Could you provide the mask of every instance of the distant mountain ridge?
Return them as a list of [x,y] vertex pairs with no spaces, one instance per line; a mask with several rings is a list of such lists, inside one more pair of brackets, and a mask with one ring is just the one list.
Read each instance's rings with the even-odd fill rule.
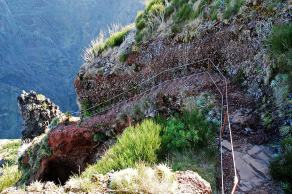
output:
[[40,93],[44,94],[61,107],[63,111],[77,110],[77,106],[75,102],[76,97],[72,82],[82,62],[81,55],[83,49],[87,47],[91,40],[95,38],[100,30],[107,30],[108,24],[115,23],[127,24],[134,21],[137,11],[143,8],[144,4],[142,0],[73,0],[8,0],[0,0],[0,111],[0,138],[12,138],[19,137],[20,133],[21,122],[16,101],[16,97],[23,90],[35,90]]

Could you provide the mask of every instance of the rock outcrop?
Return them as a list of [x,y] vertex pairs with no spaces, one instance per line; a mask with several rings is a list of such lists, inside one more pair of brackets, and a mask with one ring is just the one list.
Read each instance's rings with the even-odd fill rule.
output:
[[22,131],[22,139],[32,139],[40,135],[45,132],[45,131],[54,118],[62,117],[63,113],[60,111],[59,107],[52,102],[42,94],[37,94],[37,93],[33,91],[27,92],[23,91],[21,95],[17,98],[17,100],[23,120],[24,123]]
[[26,179],[22,182],[29,183],[39,180],[40,181],[52,181],[58,184],[64,184],[71,175],[80,173],[84,170],[86,166],[95,162],[97,158],[101,156],[109,145],[112,144],[111,140],[100,142],[94,139],[95,130],[92,128],[79,126],[77,122],[72,122],[66,125],[63,123],[59,124],[56,128],[52,129],[47,133],[33,139],[32,141],[21,157],[19,165],[23,172],[26,173]]
[[181,171],[176,173],[177,180],[178,182],[178,186],[177,193],[186,193],[184,194],[190,193],[207,194],[211,194],[212,192],[210,184],[205,180],[198,174],[192,171]]

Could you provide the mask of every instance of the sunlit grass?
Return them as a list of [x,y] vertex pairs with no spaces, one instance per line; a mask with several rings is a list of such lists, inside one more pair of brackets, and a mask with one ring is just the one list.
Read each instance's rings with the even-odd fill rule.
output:
[[140,124],[134,127],[132,126],[128,127],[118,139],[116,144],[108,150],[106,154],[96,164],[92,165],[85,170],[82,174],[83,177],[89,177],[96,173],[100,173],[104,174],[113,170],[118,170],[126,168],[135,166],[135,164],[142,161],[148,164],[154,164],[157,160],[157,151],[159,150],[161,142],[160,134],[161,130],[161,127],[150,120],[146,120]]

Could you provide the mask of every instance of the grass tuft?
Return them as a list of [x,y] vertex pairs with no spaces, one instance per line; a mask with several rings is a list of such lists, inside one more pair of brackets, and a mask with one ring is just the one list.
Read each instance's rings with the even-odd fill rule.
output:
[[276,63],[275,67],[273,69],[273,76],[275,76],[279,73],[286,74],[288,75],[288,82],[290,92],[292,89],[292,24],[284,24],[282,25],[278,25],[273,27],[272,32],[268,39],[267,40],[268,46],[269,44],[271,56],[275,59]]
[[12,165],[17,163],[18,153],[18,149],[19,149],[21,145],[21,141],[19,140],[13,140],[1,146],[0,147],[0,158],[4,159],[5,163],[9,165]]
[[104,38],[104,34],[102,33],[95,39],[97,40],[92,41],[91,44],[90,48],[87,49],[84,54],[84,57],[83,57],[86,62],[92,62],[92,60],[106,50],[110,48],[116,47],[121,45],[125,38],[128,34],[133,28],[132,24],[123,28],[119,31],[115,32],[111,32],[110,36],[109,38],[105,40]]
[[226,6],[224,14],[224,18],[227,19],[231,18],[231,16],[236,14],[239,10],[241,6],[242,6],[245,1],[243,0],[229,0],[226,2]]
[[11,166],[7,165],[3,167],[2,171],[2,175],[0,177],[0,192],[4,191],[3,190],[15,185],[17,183],[21,176],[21,172],[18,170],[18,166],[17,165],[13,165]]
[[171,172],[173,171],[165,165],[158,165],[153,168],[148,167],[144,164],[140,164],[135,168],[129,168],[113,173],[112,178],[110,185],[111,189],[118,191],[124,191],[127,193],[175,193],[176,187],[177,189],[177,184],[175,178],[175,173]]
[[21,177],[21,173],[18,169],[17,165],[18,151],[21,145],[21,141],[19,140],[13,140],[0,146],[0,156],[4,161],[4,165],[0,170],[0,192],[1,192],[5,189],[15,185]]
[[83,177],[90,177],[96,173],[100,173],[104,174],[113,170],[118,170],[129,167],[133,167],[137,163],[141,161],[145,162],[147,164],[154,164],[157,160],[157,156],[156,154],[159,149],[161,142],[160,136],[159,135],[161,131],[161,127],[150,120],[146,120],[140,124],[134,127],[128,127],[118,139],[116,144],[108,150],[106,154],[96,164],[92,165],[85,170],[82,174]]

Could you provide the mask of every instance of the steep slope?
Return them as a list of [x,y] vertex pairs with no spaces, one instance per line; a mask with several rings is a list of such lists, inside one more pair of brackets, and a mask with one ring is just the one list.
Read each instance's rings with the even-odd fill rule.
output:
[[62,110],[70,111],[78,109],[75,102],[76,97],[72,83],[81,62],[81,52],[99,32],[101,30],[107,30],[107,26],[113,23],[127,24],[135,18],[137,10],[143,9],[143,2],[138,0],[134,1],[124,0],[120,1],[88,0],[75,1],[61,0],[48,1],[42,0],[38,1],[0,0],[0,21],[1,25],[0,32],[0,119],[0,138],[7,138],[18,137],[20,133],[21,123],[17,108],[16,97],[23,90],[34,90],[44,94],[59,104]]
[[[64,122],[54,127],[46,133],[34,139],[19,160],[19,166],[23,175],[20,181],[37,185],[39,180],[59,182],[68,186],[77,184],[77,192],[104,191],[97,182],[105,178],[98,173],[118,173],[128,171],[130,166],[132,174],[137,174],[135,169],[140,163],[153,166],[159,162],[170,163],[173,170],[183,166],[184,170],[195,169],[211,183],[213,192],[223,191],[230,194],[233,190],[239,193],[283,193],[282,189],[290,189],[290,178],[285,171],[288,167],[281,164],[286,158],[280,159],[275,172],[281,172],[286,179],[283,188],[271,179],[269,171],[269,163],[279,153],[279,139],[289,137],[286,148],[287,154],[291,153],[292,125],[291,120],[291,100],[289,96],[289,72],[283,72],[282,66],[291,66],[290,54],[292,45],[291,36],[292,7],[291,2],[272,0],[264,1],[252,0],[246,1],[162,0],[152,0],[136,20],[136,27],[128,26],[112,34],[108,39],[97,38],[92,47],[87,49],[84,62],[75,80],[75,86],[81,109],[81,122]],[[120,188],[122,191],[134,182],[123,182],[122,177],[127,176],[122,173],[120,187],[110,183],[110,189]],[[280,53],[271,54],[271,47],[275,46],[275,41]],[[134,190],[145,191],[138,185],[134,185]],[[174,157],[174,149],[180,153],[179,157]],[[86,182],[84,189],[79,183]],[[209,189],[201,193],[210,193]],[[184,149],[191,149],[188,154]],[[72,172],[78,174],[71,177]],[[165,177],[158,173],[159,177]]]

